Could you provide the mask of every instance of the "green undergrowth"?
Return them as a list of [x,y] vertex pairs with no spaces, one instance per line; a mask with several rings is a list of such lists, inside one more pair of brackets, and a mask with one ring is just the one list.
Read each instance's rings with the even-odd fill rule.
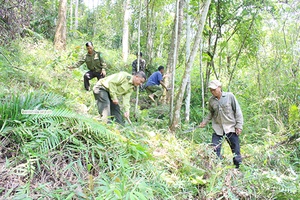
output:
[[[297,134],[298,115],[295,106],[291,108],[291,118],[290,123],[294,130],[290,130],[278,123],[277,127],[264,126],[260,129],[255,127],[251,132],[246,130],[241,137],[242,153],[244,160],[240,170],[236,170],[232,164],[232,156],[228,144],[223,145],[223,161],[216,158],[210,145],[212,131],[210,127],[203,129],[192,129],[196,124],[184,125],[175,133],[170,133],[167,126],[169,113],[168,106],[164,105],[146,107],[150,105],[145,92],[141,92],[140,101],[140,110],[131,116],[132,125],[127,124],[123,127],[116,124],[105,125],[99,120],[92,93],[83,90],[82,77],[85,71],[84,67],[71,71],[65,67],[76,61],[83,50],[74,43],[64,52],[55,52],[52,48],[52,44],[46,41],[34,42],[27,38],[14,45],[9,51],[1,46],[1,51],[10,60],[11,64],[0,54],[1,75],[0,88],[2,92],[0,96],[0,177],[0,199],[100,199],[186,199],[300,199],[299,171],[300,153],[299,141],[287,140],[290,136],[286,132],[293,135]],[[109,73],[127,69],[128,63],[118,63],[119,52],[103,49],[111,68]],[[246,123],[250,126],[255,124],[253,120]],[[35,114],[25,113],[30,111]]]

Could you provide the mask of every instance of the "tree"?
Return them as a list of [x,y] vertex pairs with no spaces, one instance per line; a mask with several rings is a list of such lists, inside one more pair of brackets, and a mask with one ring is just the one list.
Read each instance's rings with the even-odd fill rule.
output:
[[66,49],[66,36],[67,32],[66,25],[67,7],[67,0],[60,0],[59,11],[57,24],[55,33],[54,42],[54,47],[58,50],[62,50]]
[[171,48],[170,50],[174,53],[170,55],[169,56],[170,60],[168,59],[172,65],[171,64],[169,68],[168,66],[169,71],[171,74],[171,83],[168,84],[171,85],[170,104],[170,112],[169,119],[170,119],[169,123],[171,123],[171,119],[173,118],[174,100],[175,80],[175,72],[178,55],[178,47],[180,43],[179,32],[179,24],[182,25],[183,19],[183,17],[180,18],[180,11],[184,12],[183,11],[183,7],[184,6],[180,7],[182,1],[178,0],[176,2],[176,10],[174,27],[172,40],[173,40],[174,45],[171,44]]
[[72,33],[73,27],[73,0],[70,0],[70,30]]
[[[255,21],[259,23],[259,18],[257,18],[258,11],[262,9],[265,3],[254,1],[225,1],[217,0],[212,3],[209,16],[208,17],[208,25],[209,27],[205,33],[206,37],[206,42],[203,55],[203,59],[206,63],[205,75],[204,85],[207,85],[213,73],[215,79],[225,80],[228,77],[230,81],[234,75],[235,70],[242,53],[247,49],[247,45],[250,41],[255,31],[253,27]],[[205,93],[207,92],[204,86]]]
[[124,14],[123,31],[122,48],[123,57],[123,61],[126,62],[127,62],[129,51],[129,24],[130,12],[129,8],[130,4],[130,0],[125,0],[124,3]]
[[[245,35],[243,39],[237,54],[234,65],[233,64],[233,68],[230,73],[230,77],[228,83],[228,88],[230,88],[230,85],[234,75],[235,69],[236,71],[237,64],[243,49],[244,49],[246,40],[249,36],[250,35],[250,31],[251,31],[257,14],[257,11],[253,16],[249,27],[248,30],[249,30]],[[229,66],[231,65],[229,64],[228,64]]]
[[[180,45],[182,29],[183,20],[183,16],[184,0],[179,0],[176,4],[176,11],[177,15],[176,13],[174,20],[174,25],[172,33],[172,35],[170,43],[168,56],[167,63],[167,72],[166,74],[170,75],[175,76],[175,67],[177,63],[178,55],[178,48]],[[172,79],[168,75],[165,79],[166,84],[168,88],[172,88],[174,86]],[[174,89],[171,89],[171,93],[167,93],[166,97],[166,101],[171,103],[171,108],[172,106],[172,99],[171,99],[174,93]]]
[[78,1],[80,0],[75,0],[75,10],[74,17],[75,15],[75,20],[74,24],[75,28],[74,28],[76,32],[78,29],[78,6],[79,2]]
[[[46,0],[44,1],[34,1],[33,6],[33,19],[30,24],[31,29],[35,32],[43,35],[45,38],[50,39],[53,41],[54,39],[57,21],[57,18],[59,6],[60,1]],[[46,10],[47,12],[44,11]]]
[[199,62],[200,68],[199,72],[200,70],[200,77],[201,93],[202,109],[202,119],[204,118],[205,110],[205,86],[204,82],[203,67],[203,39],[201,39],[200,46],[200,57]]
[[[191,17],[189,13],[190,7],[189,2],[190,4],[190,0],[187,0],[187,6],[186,10],[187,14],[186,19],[186,59],[187,61],[190,55],[191,36]],[[191,91],[191,83],[190,74],[188,74],[187,81],[186,94],[187,94],[185,102],[186,109],[185,110],[185,122],[187,123],[189,122],[190,114],[190,109]]]
[[[138,26],[138,48],[137,55],[140,55],[140,37],[141,27],[141,23],[142,7],[142,1],[140,1],[139,6],[139,11]],[[139,94],[139,87],[137,87],[136,94],[137,92],[136,97],[135,112],[135,116],[136,118],[136,114],[138,110]],[[140,69],[140,60],[138,56],[137,63],[137,71],[141,70]]]
[[208,11],[211,1],[212,0],[205,0],[204,4],[200,19],[197,26],[198,28],[196,35],[194,39],[194,43],[191,54],[190,54],[189,58],[186,62],[185,66],[185,70],[181,83],[180,88],[176,96],[176,102],[175,109],[174,109],[171,121],[170,128],[173,131],[177,128],[180,122],[180,112],[183,99],[183,98],[187,84],[191,69],[195,59],[196,54],[199,48],[200,43],[202,36],[202,34],[207,16]]
[[147,61],[148,65],[152,65],[153,51],[154,40],[153,42],[154,28],[155,30],[153,23],[155,19],[154,16],[154,2],[150,0],[147,0],[146,11],[146,23],[147,21],[146,27],[147,47]]
[[30,1],[24,0],[17,0],[13,1],[1,1],[0,12],[0,44],[5,44],[9,43],[10,40],[15,39],[16,39],[19,34],[22,33],[23,29],[28,27],[30,25],[32,10],[32,4]]

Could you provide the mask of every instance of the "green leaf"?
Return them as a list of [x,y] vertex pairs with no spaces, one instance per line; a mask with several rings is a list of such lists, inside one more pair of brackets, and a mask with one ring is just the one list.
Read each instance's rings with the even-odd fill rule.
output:
[[116,189],[114,189],[114,193],[115,193],[117,197],[121,199],[122,197],[120,190]]
[[147,196],[147,193],[145,197],[145,195],[139,192],[135,191],[134,193],[137,197],[137,199],[142,200],[147,200],[146,196]]
[[73,192],[67,196],[66,199],[67,200],[73,199],[71,198],[76,194]]

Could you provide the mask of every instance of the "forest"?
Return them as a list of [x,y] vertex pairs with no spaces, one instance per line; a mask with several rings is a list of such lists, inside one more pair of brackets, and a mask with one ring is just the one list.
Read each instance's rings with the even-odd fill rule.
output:
[[[120,199],[133,200],[235,200],[241,199],[296,200],[300,198],[300,1],[296,0],[88,0],[0,0],[0,199],[25,200],[42,199],[69,200],[73,199],[110,200]],[[145,73],[148,79],[161,65],[165,68],[163,82],[166,87],[160,100],[153,102],[144,87],[135,87],[131,92],[129,117],[123,126],[117,123],[106,123],[100,118],[93,90],[85,90],[83,78],[89,67],[85,64],[71,69],[87,53],[86,42],[92,42],[94,49],[105,62],[106,77],[121,72],[132,73],[132,63],[141,51],[146,64]],[[220,159],[215,154],[212,139],[215,128],[210,121],[203,129],[198,126],[212,112],[210,108],[212,89],[209,85],[212,80],[219,80],[222,84],[222,94],[229,92],[235,96],[243,115],[243,129],[239,137],[242,162],[237,170],[233,163],[233,153],[224,136],[221,152],[224,158]],[[98,78],[90,79],[91,89],[96,85]],[[118,98],[123,111],[122,98]],[[142,66],[139,60],[136,67]]]

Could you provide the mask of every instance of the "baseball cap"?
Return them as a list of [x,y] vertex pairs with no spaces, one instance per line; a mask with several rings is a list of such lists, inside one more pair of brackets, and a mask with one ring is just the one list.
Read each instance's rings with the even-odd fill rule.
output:
[[218,87],[222,86],[222,83],[218,80],[213,80],[209,82],[208,87],[209,88],[213,89],[217,89]]

